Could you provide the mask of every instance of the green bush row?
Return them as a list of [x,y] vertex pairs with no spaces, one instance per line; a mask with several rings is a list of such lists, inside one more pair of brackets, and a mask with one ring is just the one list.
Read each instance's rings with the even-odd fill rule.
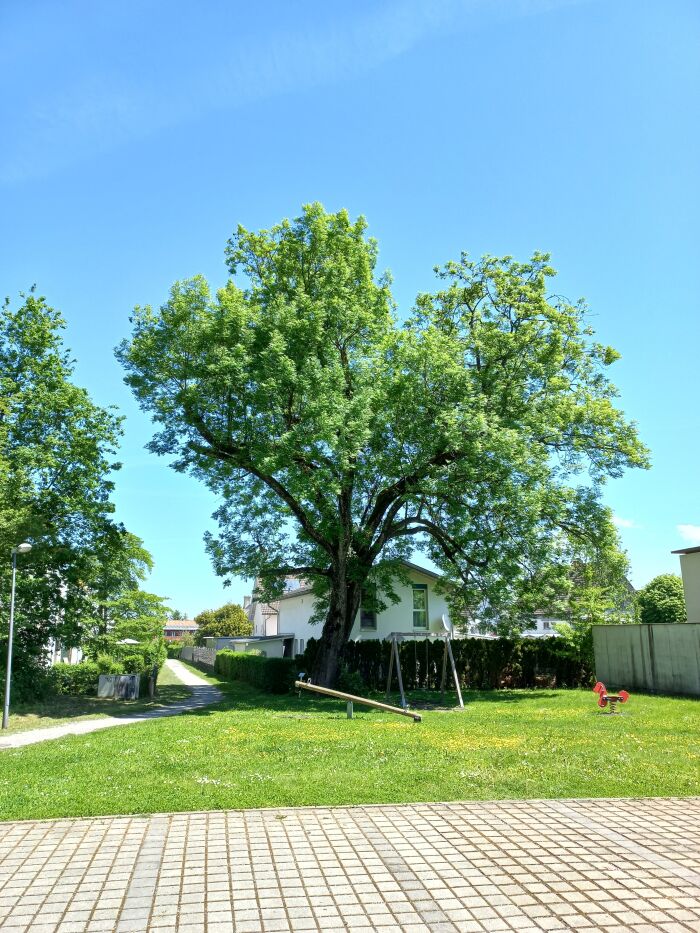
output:
[[270,658],[225,649],[217,653],[215,661],[215,674],[225,680],[244,682],[262,691],[279,694],[290,692],[297,674],[298,664],[294,659]]
[[96,695],[99,676],[102,672],[97,662],[87,660],[77,664],[57,663],[49,670],[49,678],[51,691],[59,695],[81,696]]
[[99,654],[96,659],[86,659],[77,664],[56,663],[47,672],[49,691],[60,695],[83,696],[96,694],[100,674],[137,674],[143,677],[150,677],[155,664],[159,670],[162,662],[159,646],[139,645],[127,647],[131,650],[118,658],[105,654]]
[[[576,687],[592,683],[593,673],[587,660],[561,638],[538,639],[455,639],[451,643],[461,687],[475,689],[547,687]],[[440,685],[444,648],[443,640],[406,640],[398,645],[405,689],[438,689]],[[391,645],[388,641],[374,640],[349,642],[344,648],[341,661],[341,677],[346,680],[354,674],[360,677],[366,688],[373,690],[385,690]],[[309,639],[299,669],[311,672],[319,646],[318,639]],[[451,674],[448,662],[448,689],[451,683]],[[394,672],[393,687],[398,686]]]

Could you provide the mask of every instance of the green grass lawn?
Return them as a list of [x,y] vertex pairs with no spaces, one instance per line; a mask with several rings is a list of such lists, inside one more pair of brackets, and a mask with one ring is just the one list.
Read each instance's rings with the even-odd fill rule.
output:
[[156,697],[152,701],[147,695],[137,700],[129,701],[92,697],[53,696],[31,704],[12,706],[8,730],[4,734],[20,732],[40,728],[45,728],[70,722],[101,718],[107,716],[129,715],[165,706],[190,696],[190,691],[164,666],[159,673]]
[[0,818],[11,819],[228,808],[477,799],[597,796],[687,795],[700,793],[700,702],[635,695],[618,716],[599,715],[592,692],[579,690],[466,692],[464,711],[426,711],[421,724],[389,714],[356,708],[356,718],[348,721],[343,702],[305,696],[275,697],[208,677],[226,693],[222,704],[194,713],[0,753]]

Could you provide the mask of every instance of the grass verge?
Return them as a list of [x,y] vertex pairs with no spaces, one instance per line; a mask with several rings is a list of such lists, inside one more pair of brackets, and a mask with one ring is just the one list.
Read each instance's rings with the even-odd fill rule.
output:
[[152,701],[148,696],[129,701],[94,697],[52,696],[42,701],[12,707],[8,729],[3,735],[59,725],[66,723],[102,718],[106,716],[130,715],[166,706],[190,696],[190,690],[174,676],[167,667],[163,667],[159,673],[156,697]]
[[427,711],[420,725],[394,715],[356,708],[356,718],[347,721],[343,702],[306,696],[276,697],[203,675],[225,693],[222,703],[200,711],[132,727],[57,740],[0,754],[0,818],[16,819],[229,808],[479,799],[621,796],[680,796],[700,793],[700,702],[686,699],[634,696],[619,716],[600,715],[590,691],[570,690],[467,692],[465,711]]

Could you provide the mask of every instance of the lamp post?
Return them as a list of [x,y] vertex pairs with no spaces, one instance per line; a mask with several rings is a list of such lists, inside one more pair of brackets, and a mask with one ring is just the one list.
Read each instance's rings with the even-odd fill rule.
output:
[[10,611],[10,617],[8,639],[7,659],[5,689],[3,713],[2,720],[2,729],[7,729],[9,721],[9,713],[12,655],[14,620],[15,589],[16,573],[16,557],[18,553],[23,554],[29,552],[32,546],[27,541],[12,549],[12,577]]

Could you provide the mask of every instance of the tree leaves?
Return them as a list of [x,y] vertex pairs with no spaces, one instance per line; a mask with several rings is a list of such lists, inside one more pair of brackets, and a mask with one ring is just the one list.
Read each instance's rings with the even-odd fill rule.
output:
[[604,374],[617,353],[593,341],[585,305],[548,294],[549,255],[536,253],[529,262],[487,256],[474,263],[466,254],[436,270],[441,288],[420,296],[405,323],[397,319],[388,275],[376,275],[377,244],[366,237],[366,223],[312,204],[297,218],[254,234],[239,226],[225,252],[233,279],[213,297],[202,277],[176,284],[161,309],[136,308],[133,335],[117,349],[133,392],[158,427],[150,449],[175,457],[175,468],[192,472],[220,497],[220,534],[207,540],[217,573],[260,577],[265,597],[280,593],[284,574],[296,569],[324,600],[419,549],[443,568],[456,605],[483,605],[505,614],[548,592],[547,578],[561,579],[577,548],[607,541],[611,517],[597,497],[602,482],[629,467],[646,467],[648,455],[635,430],[613,403],[617,391]]

